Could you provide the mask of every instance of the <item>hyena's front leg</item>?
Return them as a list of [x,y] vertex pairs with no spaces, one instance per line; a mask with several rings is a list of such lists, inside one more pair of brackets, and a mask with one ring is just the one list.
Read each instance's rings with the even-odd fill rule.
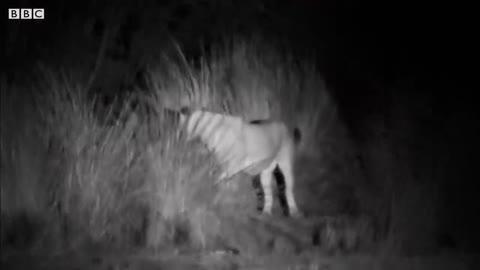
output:
[[261,185],[263,190],[264,198],[263,213],[268,214],[270,215],[272,211],[273,200],[272,191],[272,180],[273,172],[275,168],[277,165],[276,163],[272,163],[268,168],[261,172],[260,177]]

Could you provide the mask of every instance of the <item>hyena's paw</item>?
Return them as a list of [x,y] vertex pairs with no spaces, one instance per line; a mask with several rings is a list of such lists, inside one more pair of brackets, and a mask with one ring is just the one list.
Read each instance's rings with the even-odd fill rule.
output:
[[265,209],[261,211],[260,214],[262,217],[271,217],[272,215],[272,211],[270,210],[265,210]]
[[292,218],[296,219],[300,219],[305,217],[305,215],[297,209],[296,209],[292,211],[291,211],[289,215]]

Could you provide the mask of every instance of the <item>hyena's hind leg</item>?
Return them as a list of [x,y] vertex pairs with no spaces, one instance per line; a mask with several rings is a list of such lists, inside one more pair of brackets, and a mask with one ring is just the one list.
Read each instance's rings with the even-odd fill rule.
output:
[[[278,166],[273,170],[273,176],[276,181],[277,191],[277,196],[279,200],[282,211],[285,216],[289,216],[289,208],[285,192],[285,180],[282,172]],[[256,210],[259,212],[263,212],[264,207],[265,197],[264,192],[262,188],[260,174],[252,177],[252,185],[254,189],[255,193],[256,203]]]
[[278,166],[274,170],[273,174],[275,178],[277,186],[277,197],[278,197],[281,208],[284,215],[287,216],[289,215],[289,209],[285,191],[285,180],[282,172]]
[[271,215],[272,211],[273,202],[272,187],[272,180],[273,172],[277,164],[274,162],[260,174],[260,180],[263,191],[264,197],[263,213],[266,214]]
[[292,160],[288,159],[282,159],[284,160],[279,160],[278,165],[280,170],[283,175],[285,186],[285,195],[288,207],[288,212],[291,217],[301,217],[301,213],[298,209],[296,201],[294,195],[294,184],[293,167]]

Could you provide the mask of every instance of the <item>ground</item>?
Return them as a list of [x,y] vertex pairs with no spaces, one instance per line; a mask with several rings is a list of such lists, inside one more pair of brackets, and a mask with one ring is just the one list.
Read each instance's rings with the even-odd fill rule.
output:
[[[139,270],[170,269],[174,270],[213,269],[258,269],[325,270],[356,269],[360,270],[401,269],[433,269],[437,270],[448,269],[480,269],[480,254],[459,254],[451,252],[440,252],[435,255],[428,255],[411,257],[386,255],[381,249],[375,252],[355,252],[348,254],[343,253],[334,255],[328,254],[320,247],[311,246],[310,242],[311,228],[315,222],[295,220],[281,217],[277,218],[251,218],[247,225],[238,226],[233,229],[239,235],[251,235],[243,240],[250,243],[242,246],[240,239],[238,249],[219,248],[202,251],[174,250],[162,252],[155,252],[143,250],[107,250],[96,247],[90,247],[71,253],[52,256],[40,256],[20,254],[2,254],[1,269],[23,270],[32,269],[32,265],[39,270],[50,270],[54,269],[71,270],[89,269],[96,270]],[[261,251],[258,242],[268,243]],[[252,240],[253,235],[258,238]]]
[[146,254],[138,254],[121,252],[115,253],[107,252],[92,254],[92,252],[79,253],[47,258],[35,257],[12,257],[2,262],[1,269],[12,269],[16,270],[31,269],[34,264],[36,269],[41,270],[63,269],[68,270],[86,269],[99,270],[141,270],[168,269],[177,270],[210,269],[293,269],[324,270],[357,269],[389,269],[393,270],[400,269],[433,269],[437,270],[448,269],[456,270],[469,269],[479,269],[480,263],[479,255],[456,255],[452,254],[443,256],[403,258],[399,257],[389,257],[383,258],[375,256],[359,255],[339,256],[335,257],[317,256],[312,252],[294,256],[272,256],[257,258],[257,262],[252,262],[240,256],[226,254],[204,253],[206,254],[172,255],[153,256]]

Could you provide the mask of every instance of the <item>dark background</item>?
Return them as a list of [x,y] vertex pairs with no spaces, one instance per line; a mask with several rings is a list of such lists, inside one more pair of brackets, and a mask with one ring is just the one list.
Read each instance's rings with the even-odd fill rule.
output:
[[[113,58],[126,63],[135,71],[142,71],[154,57],[148,60],[151,48],[173,39],[178,40],[189,58],[194,59],[199,56],[198,48],[200,44],[207,46],[222,39],[226,33],[244,35],[258,34],[269,40],[279,40],[291,51],[302,57],[315,57],[344,120],[354,139],[360,144],[370,138],[364,127],[372,115],[388,115],[390,107],[396,103],[396,97],[399,92],[406,92],[405,96],[422,97],[425,101],[420,109],[429,115],[419,126],[419,136],[426,136],[432,152],[432,171],[436,170],[434,157],[441,156],[449,161],[439,183],[445,191],[445,220],[454,221],[456,230],[462,231],[478,245],[480,224],[477,219],[480,212],[477,199],[479,192],[476,148],[478,139],[476,106],[478,102],[475,94],[477,89],[474,54],[478,50],[475,40],[478,30],[474,25],[474,8],[458,2],[384,1],[306,1],[256,1],[252,0],[236,1],[110,1],[116,5],[106,2],[84,1],[2,1],[2,18],[0,67],[7,80],[26,80],[39,63],[62,66],[79,61],[86,55],[90,57],[96,50],[94,44],[99,42],[109,17],[121,30],[117,40],[119,49],[111,53]],[[46,20],[18,21],[7,20],[7,8],[36,7],[45,8]],[[82,25],[90,25],[89,35],[91,42],[83,40]],[[115,18],[116,10],[122,10],[123,17]]]

